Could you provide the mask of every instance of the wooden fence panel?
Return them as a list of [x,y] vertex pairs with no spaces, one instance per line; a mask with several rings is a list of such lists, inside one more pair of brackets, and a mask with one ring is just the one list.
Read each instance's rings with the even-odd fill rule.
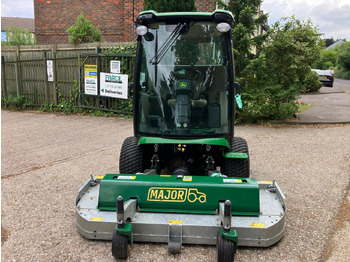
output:
[[[78,93],[79,73],[83,68],[83,64],[91,64],[99,66],[101,72],[110,72],[110,60],[121,60],[121,73],[132,75],[134,64],[134,57],[125,57],[116,54],[115,56],[93,56],[98,51],[106,52],[121,44],[131,44],[129,43],[106,43],[98,44],[94,43],[76,46],[68,45],[54,45],[7,47],[2,47],[2,96],[6,98],[20,96],[25,96],[31,106],[53,105],[58,106],[62,101],[72,102],[72,96],[76,90]],[[86,106],[103,110],[114,110],[120,108],[119,104],[125,103],[125,101],[119,101],[113,98],[99,97],[85,97]],[[53,81],[48,81],[47,76],[47,60],[52,60],[53,64]],[[91,56],[85,56],[83,62],[79,57],[81,53],[93,55]],[[78,99],[74,104],[78,107]],[[129,82],[133,80],[131,76]]]

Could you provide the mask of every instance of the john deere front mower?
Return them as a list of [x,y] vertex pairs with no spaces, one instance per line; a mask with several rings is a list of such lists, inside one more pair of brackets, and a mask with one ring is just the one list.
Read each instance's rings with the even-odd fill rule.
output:
[[218,10],[212,13],[159,13],[152,11],[141,12],[137,19],[138,42],[134,82],[134,135],[126,139],[122,145],[119,164],[121,174],[108,174],[102,177],[91,177],[79,191],[76,201],[77,223],[78,230],[85,238],[112,240],[112,253],[115,258],[126,258],[128,254],[128,245],[134,242],[151,242],[168,243],[169,253],[180,253],[183,244],[217,245],[217,261],[233,261],[237,246],[251,246],[268,247],[281,239],[284,233],[286,208],[283,194],[275,181],[260,182],[250,177],[250,167],[248,147],[245,139],[234,136],[234,119],[235,103],[241,106],[239,87],[234,81],[231,29],[235,22],[230,12]]

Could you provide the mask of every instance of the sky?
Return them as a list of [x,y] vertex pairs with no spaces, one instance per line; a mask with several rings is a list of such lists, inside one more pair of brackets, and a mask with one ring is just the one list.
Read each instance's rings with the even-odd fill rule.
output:
[[[350,42],[350,0],[263,0],[261,8],[265,13],[269,13],[269,25],[275,23],[279,18],[293,15],[300,20],[305,20],[309,18],[312,20],[313,24],[319,28],[319,32],[324,34],[323,38],[328,38],[341,39],[345,38]],[[34,18],[34,9],[33,4],[34,0],[1,0],[1,16],[10,17],[15,17]]]

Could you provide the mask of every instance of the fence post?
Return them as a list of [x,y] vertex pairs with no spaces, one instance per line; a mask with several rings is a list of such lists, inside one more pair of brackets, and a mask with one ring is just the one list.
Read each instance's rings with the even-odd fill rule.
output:
[[100,66],[101,60],[100,54],[101,52],[101,48],[97,46],[96,49],[97,56],[96,60],[97,66],[97,95],[95,100],[95,104],[97,108],[101,107],[100,105],[101,101],[100,90],[100,76],[101,64]]
[[19,46],[17,46],[16,57],[15,67],[16,83],[16,91],[17,97],[20,96],[21,86],[21,80],[20,63],[20,57]]
[[8,96],[6,84],[6,80],[5,65],[5,60],[4,56],[1,56],[1,64],[2,78],[3,82],[2,86],[4,91],[4,95],[7,100],[8,98]]
[[45,76],[44,74],[45,88],[45,93],[47,106],[49,106],[49,87],[48,83],[47,66],[47,55],[45,50],[43,56],[44,56],[43,60],[44,66],[44,70]]
[[[82,65],[83,67],[82,62],[81,54],[79,54],[78,57],[78,68],[79,76],[78,78],[79,82],[79,86],[78,93],[79,91],[78,100],[78,107],[80,108],[82,104],[82,94],[81,96],[82,89],[81,91],[82,87],[82,75],[84,72],[84,70],[82,74]],[[85,74],[84,77],[83,82],[85,78]]]
[[54,45],[52,49],[52,53],[53,67],[53,88],[54,88],[53,92],[53,96],[54,104],[57,105],[58,105],[57,90],[56,91],[57,85],[57,66],[56,53],[57,45]]

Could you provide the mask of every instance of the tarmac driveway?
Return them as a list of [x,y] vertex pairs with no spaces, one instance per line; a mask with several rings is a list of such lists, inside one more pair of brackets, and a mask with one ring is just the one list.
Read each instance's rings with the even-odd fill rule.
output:
[[[69,116],[32,112],[18,112],[2,111],[2,173],[1,188],[2,248],[1,257],[3,261],[114,261],[111,252],[111,243],[107,241],[93,241],[82,238],[76,231],[74,202],[78,189],[89,177],[90,171],[99,176],[111,172],[118,172],[118,161],[121,144],[125,138],[132,135],[132,120],[83,116]],[[235,261],[327,261],[346,261],[350,257],[349,236],[342,232],[350,232],[350,224],[348,213],[350,203],[343,200],[350,182],[350,125],[334,125],[332,126],[272,126],[268,127],[254,126],[240,126],[236,128],[236,135],[246,138],[250,148],[252,177],[262,180],[271,180],[275,178],[287,197],[287,212],[285,237],[275,246],[268,248],[239,248]],[[166,244],[135,244],[131,249],[130,261],[215,261],[215,247],[203,246],[184,246],[181,255],[168,254]],[[338,243],[338,232],[344,239]],[[337,216],[340,208],[344,211]]]

